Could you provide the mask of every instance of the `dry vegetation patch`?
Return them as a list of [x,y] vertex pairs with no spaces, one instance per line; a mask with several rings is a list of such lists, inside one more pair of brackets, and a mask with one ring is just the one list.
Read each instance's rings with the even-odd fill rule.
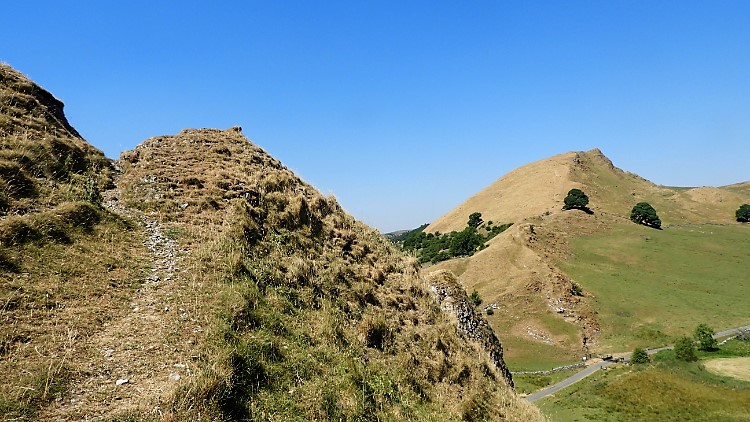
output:
[[750,381],[750,357],[737,357],[733,358],[723,358],[706,360],[702,362],[705,368],[714,373],[740,379],[746,381]]

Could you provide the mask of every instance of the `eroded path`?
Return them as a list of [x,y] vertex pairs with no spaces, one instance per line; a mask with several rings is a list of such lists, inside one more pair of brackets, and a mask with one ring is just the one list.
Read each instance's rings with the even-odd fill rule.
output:
[[103,325],[102,330],[78,345],[88,357],[85,361],[71,363],[81,375],[73,383],[66,398],[51,405],[42,416],[43,420],[67,421],[108,419],[130,414],[161,416],[172,392],[192,376],[191,365],[198,336],[203,330],[192,316],[190,301],[191,282],[180,265],[186,250],[182,250],[176,240],[167,236],[163,223],[153,216],[147,216],[120,203],[118,189],[113,189],[105,194],[105,207],[115,213],[138,223],[142,229],[133,234],[143,236],[143,245],[147,251],[149,267],[138,282],[137,289],[129,302],[125,304],[119,317]]

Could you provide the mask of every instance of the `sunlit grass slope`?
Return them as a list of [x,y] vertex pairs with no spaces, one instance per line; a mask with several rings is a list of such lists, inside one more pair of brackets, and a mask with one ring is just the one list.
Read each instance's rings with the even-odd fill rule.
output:
[[750,226],[738,224],[722,225],[704,224],[673,226],[663,230],[655,230],[625,222],[600,233],[575,238],[571,243],[574,258],[562,263],[562,268],[592,296],[591,301],[602,327],[601,348],[605,350],[629,350],[637,346],[652,346],[666,343],[701,323],[706,323],[718,330],[748,324],[747,299],[750,295],[750,285],[747,281],[750,258]]

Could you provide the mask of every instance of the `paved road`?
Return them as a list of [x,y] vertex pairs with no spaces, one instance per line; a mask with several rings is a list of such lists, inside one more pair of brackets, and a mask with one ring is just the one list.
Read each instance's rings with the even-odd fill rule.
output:
[[[597,363],[589,365],[584,369],[558,383],[544,389],[531,394],[525,397],[526,400],[533,402],[565,388],[581,380],[604,367],[605,367],[615,362],[609,361],[602,361]],[[738,330],[750,331],[750,325],[737,327],[715,333],[714,338],[724,337],[738,334]],[[674,346],[666,346],[658,348],[647,349],[647,353],[651,355],[663,350],[671,349]],[[632,353],[622,353],[617,356],[623,356],[625,361],[629,361]]]
[[584,369],[554,385],[547,388],[531,394],[525,397],[525,399],[532,402],[540,399],[550,394],[552,394],[573,384],[604,367],[612,363],[611,361],[602,361],[588,366]]

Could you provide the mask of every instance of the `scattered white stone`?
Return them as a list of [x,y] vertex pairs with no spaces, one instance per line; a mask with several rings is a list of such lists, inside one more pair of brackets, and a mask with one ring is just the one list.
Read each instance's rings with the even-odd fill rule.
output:
[[180,374],[175,372],[176,373],[172,373],[169,375],[169,379],[173,381],[179,381],[181,378]]
[[179,364],[174,364],[173,367],[181,369],[186,369],[188,365],[182,364],[177,363]]
[[118,386],[129,383],[129,379],[120,379],[116,380],[115,384]]

